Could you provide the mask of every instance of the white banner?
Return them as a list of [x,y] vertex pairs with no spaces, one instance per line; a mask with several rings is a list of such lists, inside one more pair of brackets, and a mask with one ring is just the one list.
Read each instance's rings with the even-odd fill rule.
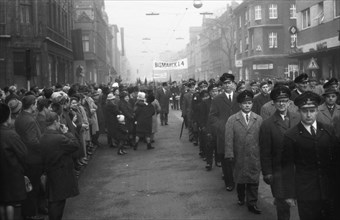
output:
[[179,60],[170,62],[162,61],[153,61],[153,69],[156,70],[174,70],[187,69],[188,67],[188,65],[187,58]]

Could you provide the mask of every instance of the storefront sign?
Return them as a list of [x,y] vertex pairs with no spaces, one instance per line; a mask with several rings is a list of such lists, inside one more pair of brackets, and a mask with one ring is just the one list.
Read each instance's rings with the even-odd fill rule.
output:
[[253,64],[253,70],[264,70],[273,69],[273,64]]
[[235,66],[238,67],[242,67],[243,65],[243,64],[242,60],[235,60]]

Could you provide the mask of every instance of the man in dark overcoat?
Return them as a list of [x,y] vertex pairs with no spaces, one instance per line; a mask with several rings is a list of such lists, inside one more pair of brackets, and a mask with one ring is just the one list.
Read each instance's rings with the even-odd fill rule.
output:
[[66,202],[67,198],[73,197],[79,194],[77,178],[74,172],[74,165],[72,157],[72,154],[77,151],[80,146],[80,144],[72,133],[68,132],[68,128],[60,123],[60,117],[54,112],[50,112],[46,117],[46,122],[47,128],[40,140],[40,143],[43,147],[43,152],[44,168],[46,172],[47,178],[48,209],[49,220],[61,220]]
[[170,91],[166,82],[162,82],[162,87],[158,89],[156,95],[156,99],[158,100],[161,107],[161,110],[160,115],[161,125],[168,125],[168,120],[169,106],[169,102],[171,95]]
[[294,199],[297,200],[299,215],[301,220],[310,220],[331,219],[331,199],[335,189],[332,189],[332,181],[334,177],[331,172],[333,168],[333,150],[335,146],[335,135],[328,126],[316,121],[318,110],[318,106],[321,101],[320,96],[312,92],[307,91],[295,99],[294,103],[298,106],[301,120],[298,124],[286,132],[284,136],[284,142],[282,156],[282,182],[284,195],[283,196],[288,204],[294,205]]
[[40,143],[41,132],[40,127],[35,117],[35,113],[37,108],[36,97],[32,95],[28,95],[23,97],[22,102],[22,111],[19,115],[15,122],[15,129],[23,141],[27,148],[28,152],[26,159],[26,165],[25,174],[30,180],[33,186],[33,190],[27,194],[27,199],[23,202],[22,207],[22,213],[24,217],[38,216],[38,202],[40,186],[40,178],[43,172],[42,150]]
[[309,79],[307,74],[306,73],[302,73],[294,79],[294,82],[296,86],[296,88],[292,91],[291,96],[291,100],[293,100],[294,101],[296,97],[307,91],[308,87]]
[[260,91],[260,93],[256,95],[255,96],[253,102],[253,106],[252,111],[259,115],[260,115],[261,111],[261,107],[266,103],[270,101],[269,92],[269,87],[267,81],[263,82],[261,82],[259,87]]
[[110,147],[113,147],[113,143],[112,138],[114,138],[116,142],[118,138],[118,136],[117,138],[118,132],[118,122],[117,115],[121,113],[119,110],[119,108],[115,103],[117,102],[115,101],[116,97],[112,94],[114,93],[109,93],[107,97],[106,105],[104,107],[104,115],[106,120],[108,133],[108,137],[111,141],[110,143]]
[[189,141],[193,141],[192,116],[192,99],[194,92],[195,88],[195,83],[188,82],[186,85],[187,88],[188,86],[188,90],[183,96],[183,103],[182,112],[182,116],[187,127],[188,127],[189,133]]
[[260,138],[259,136],[261,166],[264,182],[270,185],[273,196],[275,199],[274,203],[276,207],[278,220],[290,220],[290,207],[286,202],[283,196],[282,175],[281,160],[283,145],[283,141],[284,133],[290,128],[296,125],[299,121],[299,116],[294,112],[288,111],[289,100],[291,93],[288,87],[281,85],[274,88],[269,96],[273,101],[276,111],[270,118],[264,120],[260,128]]
[[170,89],[173,102],[173,109],[175,110],[179,110],[179,104],[180,88],[178,86],[176,81],[174,81],[173,80],[172,85]]
[[221,161],[224,178],[225,185],[227,191],[232,191],[235,185],[233,178],[233,163],[228,160],[224,158],[225,138],[225,125],[227,121],[230,116],[236,113],[240,110],[239,104],[238,104],[236,99],[237,95],[234,91],[235,91],[234,75],[228,73],[224,73],[220,78],[224,92],[216,96],[212,101],[209,116],[210,118],[210,122],[216,131],[217,135],[217,152]]

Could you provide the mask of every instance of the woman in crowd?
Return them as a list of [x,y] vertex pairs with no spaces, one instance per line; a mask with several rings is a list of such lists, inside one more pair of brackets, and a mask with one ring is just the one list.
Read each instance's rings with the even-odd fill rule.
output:
[[120,96],[119,109],[125,117],[125,125],[128,131],[128,140],[131,147],[134,145],[133,132],[134,120],[134,116],[133,107],[129,102],[129,94],[125,91],[124,91],[120,93],[119,98]]
[[24,171],[24,164],[25,158],[27,154],[27,149],[25,145],[21,140],[20,136],[14,131],[14,127],[11,124],[11,115],[10,108],[5,104],[0,103],[0,108],[0,175],[1,182],[0,193],[0,219],[9,220],[14,219],[14,207],[26,198],[26,193]]

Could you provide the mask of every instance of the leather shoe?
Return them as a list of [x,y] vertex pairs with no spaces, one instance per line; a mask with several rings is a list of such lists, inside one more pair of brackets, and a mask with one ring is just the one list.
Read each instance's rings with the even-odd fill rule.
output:
[[225,190],[229,191],[233,191],[234,187],[233,186],[229,186],[225,188],[227,189]]
[[206,165],[205,167],[207,171],[211,171],[212,169],[212,165]]
[[238,200],[238,202],[237,202],[239,206],[243,206],[245,203],[245,201],[243,200]]
[[250,212],[251,212],[255,214],[261,214],[261,210],[255,205],[251,206],[248,206],[249,213]]

